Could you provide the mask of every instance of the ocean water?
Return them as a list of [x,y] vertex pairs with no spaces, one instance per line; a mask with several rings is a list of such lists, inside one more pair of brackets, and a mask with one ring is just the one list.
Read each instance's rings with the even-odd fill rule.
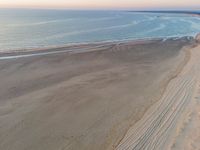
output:
[[58,10],[44,10],[12,9],[0,9],[0,51],[13,50],[20,49],[45,47],[48,46],[56,46],[74,43],[94,42],[109,41],[152,38],[167,37],[193,36],[200,31],[200,17],[188,15],[180,14],[145,13],[140,13],[121,11],[80,11]]

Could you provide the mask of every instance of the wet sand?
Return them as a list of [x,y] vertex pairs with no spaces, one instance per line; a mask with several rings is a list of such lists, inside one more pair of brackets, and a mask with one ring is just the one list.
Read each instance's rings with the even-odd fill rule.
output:
[[[91,150],[120,149],[124,149],[123,146],[127,146],[126,141],[130,135],[134,137],[131,130],[134,129],[142,130],[135,127],[145,118],[144,114],[150,108],[159,102],[167,87],[168,83],[177,77],[189,59],[189,54],[188,49],[194,44],[193,40],[186,38],[180,39],[169,39],[164,41],[159,39],[142,42],[130,42],[79,45],[67,47],[47,49],[46,50],[0,54],[0,149],[7,150],[69,150]],[[169,88],[175,93],[182,86],[182,81],[178,88]],[[193,80],[184,84],[191,85]],[[146,132],[145,127],[140,133]],[[133,141],[127,145],[132,146]],[[160,109],[164,109],[163,105]],[[176,104],[180,103],[177,100]],[[142,142],[148,143],[143,140]]]

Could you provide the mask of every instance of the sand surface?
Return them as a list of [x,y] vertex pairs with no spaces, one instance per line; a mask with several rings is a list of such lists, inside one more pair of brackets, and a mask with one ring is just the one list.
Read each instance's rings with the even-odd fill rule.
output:
[[183,69],[180,74],[177,75],[177,77],[170,81],[169,85],[164,93],[162,98],[154,105],[149,109],[141,120],[131,127],[124,138],[116,148],[118,150],[131,150],[135,149],[158,150],[169,150],[200,150],[200,64],[200,46],[194,47],[196,48],[189,49],[190,53],[190,58],[187,64]]
[[[164,124],[163,131],[168,127],[163,123],[170,114],[174,111],[169,111],[164,119],[159,115],[167,106],[167,110],[175,109],[179,103],[189,102],[190,98],[184,98],[186,92],[192,98],[192,93],[187,91],[193,89],[195,75],[192,71],[176,80],[177,84],[168,89],[173,94],[182,99],[169,100],[164,97],[162,101],[158,101],[161,97],[168,83],[178,74],[189,59],[188,52],[184,46],[192,43],[186,38],[180,39],[172,39],[164,41],[160,40],[153,40],[142,44],[133,42],[98,44],[89,44],[85,46],[78,46],[56,49],[35,52],[20,52],[16,53],[0,54],[0,150],[88,150],[123,149],[133,147],[137,144],[138,136],[143,138],[144,132],[146,136],[141,142],[154,145],[150,137],[157,138],[157,127],[153,127],[151,132],[146,133],[149,128],[142,120],[148,119],[148,116],[152,117],[146,124],[154,123],[158,127],[157,121],[153,123],[156,118],[160,119],[161,125]],[[156,101],[161,106],[155,113],[149,109]],[[184,140],[184,138],[179,138],[179,140],[174,142],[178,144],[180,140]],[[143,116],[147,110],[151,114]],[[134,134],[136,128],[139,133]],[[171,98],[172,94],[165,95]],[[180,89],[179,95],[175,93]],[[166,106],[161,103],[170,104]]]

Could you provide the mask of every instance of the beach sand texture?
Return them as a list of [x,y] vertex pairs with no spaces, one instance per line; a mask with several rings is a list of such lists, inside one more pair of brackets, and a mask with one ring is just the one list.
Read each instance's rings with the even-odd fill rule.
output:
[[159,101],[149,109],[142,119],[133,126],[129,130],[124,138],[121,142],[116,149],[119,150],[147,149],[148,150],[159,150],[163,149],[170,150],[196,150],[200,149],[200,143],[199,145],[200,137],[200,65],[200,46],[197,47],[190,49],[190,59],[187,64],[183,69],[180,74],[170,82],[163,96],[160,101]]
[[[167,118],[172,119],[171,115],[181,114],[174,110],[178,110],[180,104],[185,106],[191,100],[187,97],[192,97],[192,92],[196,75],[191,71],[187,71],[177,79],[177,75],[182,69],[189,59],[189,53],[187,49],[182,47],[194,43],[186,38],[181,39],[157,40],[141,43],[130,42],[89,45],[84,49],[91,49],[88,51],[80,51],[82,46],[66,48],[66,52],[29,56],[33,52],[23,53],[25,52],[13,53],[26,56],[24,57],[12,58],[4,56],[12,54],[1,54],[0,67],[0,149],[5,150],[80,150],[89,150],[122,149],[136,146],[139,136],[145,139],[139,141],[152,146],[155,145],[151,138],[158,138],[162,143],[167,136],[162,137],[158,131],[166,129],[165,122]],[[157,126],[157,122],[164,124],[163,128],[149,126],[142,122],[150,117],[148,124],[153,123]],[[158,101],[161,97],[168,84],[173,78],[175,83],[170,84],[166,92],[160,101]],[[150,109],[151,106],[157,108],[157,105],[162,105],[155,112]],[[174,101],[167,98],[174,95],[179,98]],[[161,115],[157,113],[164,113],[166,116],[163,120]],[[70,52],[71,48],[77,49],[77,52]],[[149,115],[143,116],[148,109]],[[150,133],[147,131],[150,127],[152,131]],[[169,108],[165,114],[165,107]],[[49,52],[54,50],[46,50],[45,53]],[[193,65],[196,59],[189,64]],[[136,128],[139,132],[134,134]],[[144,138],[143,133],[147,133]]]

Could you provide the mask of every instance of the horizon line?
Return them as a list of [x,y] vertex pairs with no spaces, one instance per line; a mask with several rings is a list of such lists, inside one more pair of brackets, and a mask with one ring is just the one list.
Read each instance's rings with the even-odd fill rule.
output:
[[193,11],[191,10],[196,11],[200,11],[200,8],[196,8],[190,7],[191,8],[179,7],[170,7],[172,8],[165,7],[167,8],[163,7],[155,7],[139,8],[116,8],[118,7],[114,8],[115,7],[111,8],[90,8],[92,7],[87,8],[83,7],[82,8],[78,8],[62,7],[11,7],[13,6],[9,7],[0,6],[0,9],[41,9],[39,10],[44,9],[45,9],[49,10],[47,9],[58,10],[119,10],[124,11],[122,10],[127,11]]

